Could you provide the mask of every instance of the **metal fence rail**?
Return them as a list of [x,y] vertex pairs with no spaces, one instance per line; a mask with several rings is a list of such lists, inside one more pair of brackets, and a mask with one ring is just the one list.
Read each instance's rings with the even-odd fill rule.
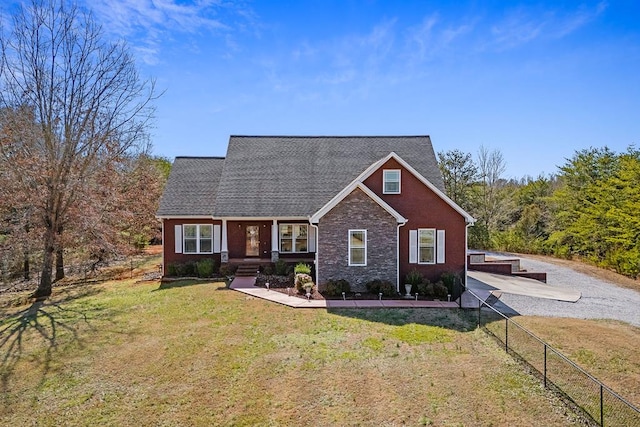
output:
[[485,302],[471,290],[467,289],[470,294],[478,300],[477,325],[482,327],[504,345],[505,351],[516,356],[525,362],[539,373],[546,388],[551,388],[561,393],[570,402],[586,416],[601,426],[611,426],[640,427],[640,409],[635,406],[616,393],[554,348],[539,338],[531,332]]

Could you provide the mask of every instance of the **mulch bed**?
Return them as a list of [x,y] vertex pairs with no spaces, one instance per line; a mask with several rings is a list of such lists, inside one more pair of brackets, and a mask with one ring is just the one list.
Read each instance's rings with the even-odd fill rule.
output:
[[[298,293],[293,284],[293,275],[289,276],[266,275],[261,273],[257,275],[255,286],[259,287],[266,288],[266,283],[269,283],[269,289],[278,292],[303,299],[307,299],[306,294],[302,294]],[[364,292],[350,292],[345,295],[346,300],[378,300],[380,295]],[[310,299],[319,300],[343,300],[342,296],[333,296],[323,295],[314,288]],[[407,299],[399,295],[395,297],[383,297],[384,300],[404,300]],[[418,297],[418,300],[433,300],[433,298]]]

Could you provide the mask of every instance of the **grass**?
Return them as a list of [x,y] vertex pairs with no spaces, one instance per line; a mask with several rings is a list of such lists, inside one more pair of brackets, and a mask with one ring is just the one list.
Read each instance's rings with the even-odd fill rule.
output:
[[223,283],[179,282],[169,286],[132,279],[57,289],[54,297],[43,303],[17,306],[4,305],[0,312],[0,425],[221,425],[439,425],[448,426],[471,425],[579,425],[565,407],[480,330],[476,330],[472,318],[453,310],[298,310],[276,305],[228,290]]
[[640,342],[640,328],[621,322],[610,320],[589,320],[562,318],[551,319],[542,317],[526,316],[513,319],[543,339],[596,378],[621,395],[635,406],[640,407],[640,356],[638,349]]

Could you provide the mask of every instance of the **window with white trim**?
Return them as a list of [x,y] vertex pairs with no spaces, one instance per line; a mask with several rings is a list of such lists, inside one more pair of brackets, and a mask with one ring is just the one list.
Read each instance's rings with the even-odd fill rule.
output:
[[436,238],[436,229],[418,229],[418,264],[435,264],[436,260],[435,258]]
[[183,252],[193,254],[209,254],[213,253],[213,226],[210,224],[183,224]]
[[366,266],[367,262],[367,230],[349,230],[349,240],[348,244],[349,248],[349,266]]
[[401,170],[383,170],[383,194],[401,194]]
[[280,253],[308,253],[308,224],[279,224],[280,248]]

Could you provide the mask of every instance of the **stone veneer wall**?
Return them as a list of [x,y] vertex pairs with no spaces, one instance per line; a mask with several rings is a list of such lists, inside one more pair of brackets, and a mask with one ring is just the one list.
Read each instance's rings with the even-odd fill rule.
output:
[[[355,189],[352,193],[345,198],[322,218],[318,225],[318,281],[320,290],[324,290],[324,286],[328,280],[346,279],[350,282],[352,291],[366,291],[366,283],[374,279],[380,279],[389,281],[395,286],[397,282],[397,220],[359,189]],[[367,229],[367,266],[349,266],[348,259],[348,233],[350,229]]]

